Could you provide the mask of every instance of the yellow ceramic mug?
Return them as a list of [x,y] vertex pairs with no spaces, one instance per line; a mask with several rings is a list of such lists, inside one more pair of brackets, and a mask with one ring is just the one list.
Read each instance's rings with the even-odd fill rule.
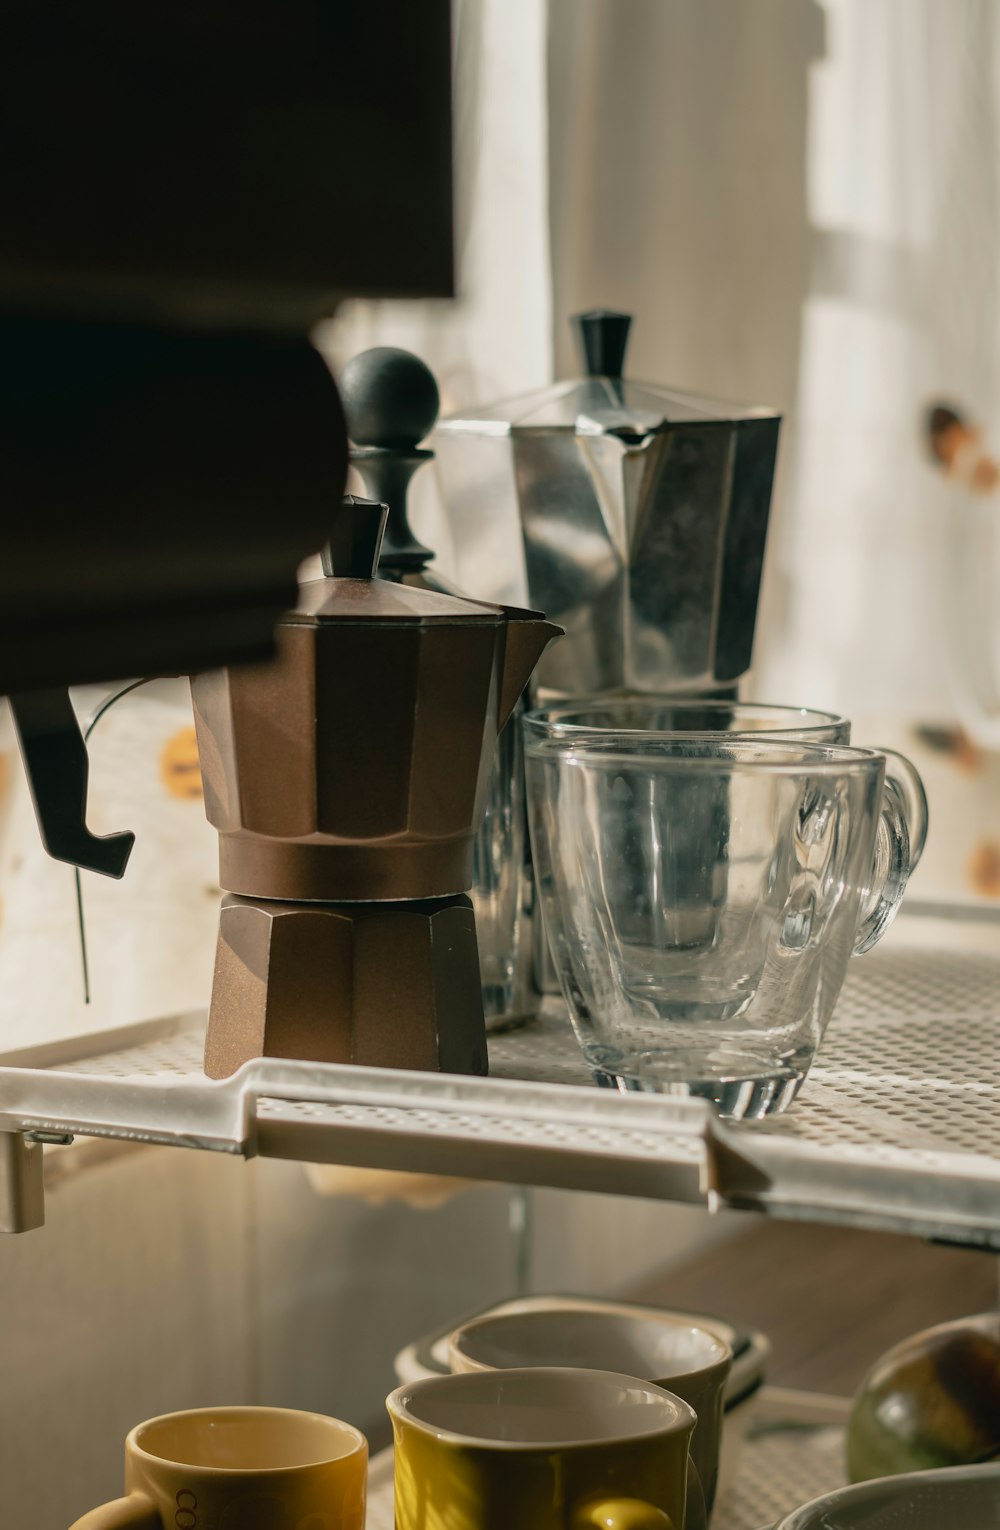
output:
[[70,1530],[364,1530],[368,1451],[366,1437],[351,1425],[317,1414],[276,1408],[224,1407],[167,1414],[135,1426],[126,1438],[125,1497],[91,1511],[78,1520]]
[[701,1516],[686,1515],[690,1439],[697,1419],[691,1406],[659,1388],[617,1373],[567,1368],[530,1368],[436,1377],[404,1385],[387,1399],[395,1440],[395,1530],[509,1530],[516,1525],[536,1530],[694,1530]]

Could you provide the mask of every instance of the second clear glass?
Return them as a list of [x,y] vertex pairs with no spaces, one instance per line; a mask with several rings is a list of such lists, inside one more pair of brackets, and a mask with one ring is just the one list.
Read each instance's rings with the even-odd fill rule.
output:
[[887,927],[902,895],[911,865],[906,770],[876,751],[721,737],[553,736],[535,715],[525,720],[525,755],[533,858],[553,958],[581,1047],[599,1081],[614,1087],[702,1095],[733,1117],[766,1115],[787,1107],[801,1086],[818,1048],[853,952],[867,950]]

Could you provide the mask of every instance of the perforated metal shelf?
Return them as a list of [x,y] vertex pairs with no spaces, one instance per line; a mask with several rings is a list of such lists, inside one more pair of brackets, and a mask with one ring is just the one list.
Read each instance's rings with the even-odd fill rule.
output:
[[[712,1516],[712,1530],[750,1530],[770,1526],[802,1504],[844,1485],[844,1427],[849,1404],[838,1399],[820,1398],[812,1395],[765,1388],[747,1410],[746,1436],[739,1448],[736,1475],[731,1485],[720,1494]],[[370,1468],[367,1530],[393,1530],[393,1460],[391,1449],[374,1457]]]
[[260,1059],[223,1083],[209,1083],[200,1072],[204,1015],[156,1022],[130,1032],[5,1059],[0,1074],[0,1227],[30,1220],[29,1197],[11,1176],[39,1174],[31,1148],[12,1152],[9,1143],[79,1134],[343,1164],[739,1206],[795,1218],[845,1222],[1000,1248],[1000,923],[902,919],[884,946],[853,964],[821,1053],[800,1099],[788,1114],[769,1123],[725,1124],[703,1102],[649,1095],[622,1095],[593,1087],[560,1002],[548,1001],[537,1021],[491,1041],[491,1077],[474,1079]]

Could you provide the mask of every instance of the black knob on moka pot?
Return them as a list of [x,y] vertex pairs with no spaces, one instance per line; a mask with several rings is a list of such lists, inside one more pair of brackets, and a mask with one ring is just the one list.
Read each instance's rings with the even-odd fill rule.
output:
[[360,579],[370,579],[376,576],[389,508],[385,504],[352,495],[345,495],[330,537],[321,555],[323,571],[328,578],[333,576]]
[[585,369],[588,376],[618,378],[623,375],[625,357],[632,320],[632,315],[604,309],[598,309],[575,315],[572,321],[575,327]]
[[382,545],[380,573],[397,578],[422,571],[435,554],[417,540],[409,526],[407,498],[410,482],[416,470],[434,457],[433,451],[419,445],[436,424],[440,402],[436,380],[427,365],[411,352],[391,347],[376,347],[354,357],[345,367],[339,383],[351,443],[349,459],[360,474],[369,495],[389,508]]

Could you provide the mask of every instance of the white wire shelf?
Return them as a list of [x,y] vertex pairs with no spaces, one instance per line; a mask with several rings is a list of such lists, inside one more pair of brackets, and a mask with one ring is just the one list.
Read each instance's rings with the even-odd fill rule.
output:
[[548,1001],[536,1022],[491,1040],[491,1076],[485,1079],[258,1059],[224,1082],[207,1082],[201,1071],[204,1015],[154,1022],[128,1032],[1,1059],[0,1088],[0,1230],[37,1225],[40,1215],[40,1151],[33,1143],[89,1136],[333,1163],[743,1207],[781,1216],[876,1227],[1000,1249],[1000,925],[972,927],[969,921],[906,919],[883,947],[853,964],[816,1067],[790,1113],[767,1123],[725,1124],[702,1102],[594,1088],[559,1001]]
[[[733,1484],[719,1496],[712,1517],[712,1530],[753,1530],[770,1526],[803,1503],[844,1485],[844,1429],[849,1404],[843,1400],[765,1388],[747,1409],[750,1414]],[[393,1459],[391,1449],[374,1456],[370,1466],[367,1530],[393,1530]]]

